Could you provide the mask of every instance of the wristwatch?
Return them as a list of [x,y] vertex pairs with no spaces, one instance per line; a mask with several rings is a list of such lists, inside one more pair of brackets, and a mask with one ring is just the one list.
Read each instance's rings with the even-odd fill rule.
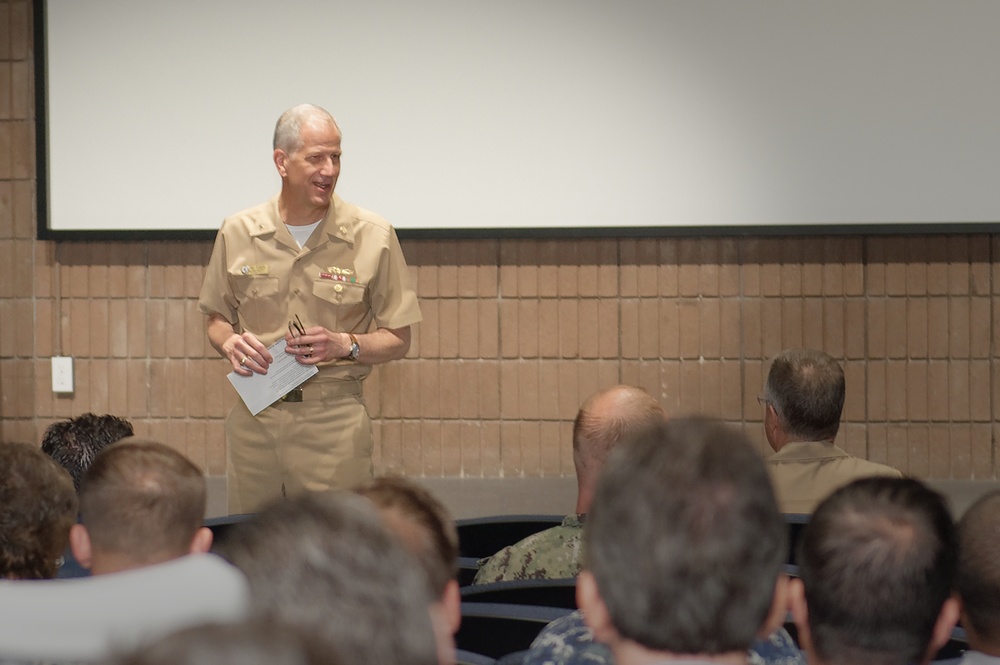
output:
[[360,348],[356,336],[352,333],[347,333],[351,341],[351,345],[347,358],[353,361],[357,361],[360,354]]

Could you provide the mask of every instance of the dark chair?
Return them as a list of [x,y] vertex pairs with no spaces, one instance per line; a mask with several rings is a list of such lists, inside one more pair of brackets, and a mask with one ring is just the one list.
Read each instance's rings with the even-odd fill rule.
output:
[[521,665],[530,652],[530,650],[525,650],[508,654],[496,660],[496,665]]
[[504,547],[515,543],[530,535],[562,523],[564,515],[499,515],[495,516],[463,519],[456,521],[459,540],[459,556],[466,557],[481,558],[491,556]]
[[495,658],[528,649],[539,632],[550,622],[571,613],[568,609],[498,603],[483,603],[463,602],[461,626],[455,636],[456,645],[458,649]]
[[213,549],[224,542],[230,530],[236,526],[252,518],[254,514],[237,514],[218,517],[209,518],[204,521],[204,526],[208,527],[213,533]]
[[472,585],[475,577],[478,571],[478,563],[479,559],[475,557],[457,557],[458,571],[457,577],[460,587],[464,587]]
[[500,603],[552,607],[573,610],[577,609],[576,600],[576,578],[565,578],[563,579],[535,579],[506,581],[463,587],[461,593],[463,602]]
[[798,541],[805,527],[811,518],[811,514],[783,514],[788,530],[788,541],[789,551],[786,559],[786,563],[791,564],[796,564],[796,550]]
[[495,665],[496,661],[495,659],[487,656],[462,650],[456,650],[456,665]]

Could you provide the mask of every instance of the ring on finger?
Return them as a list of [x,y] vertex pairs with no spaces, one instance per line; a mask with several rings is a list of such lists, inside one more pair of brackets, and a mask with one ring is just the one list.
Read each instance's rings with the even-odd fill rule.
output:
[[244,367],[246,363],[249,358],[248,356],[244,355],[239,364]]

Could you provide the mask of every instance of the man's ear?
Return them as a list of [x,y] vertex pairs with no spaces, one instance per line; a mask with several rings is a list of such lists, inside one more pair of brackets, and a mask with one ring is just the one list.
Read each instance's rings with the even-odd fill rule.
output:
[[925,662],[932,660],[936,654],[949,640],[961,614],[961,603],[954,595],[945,600],[935,623],[927,653],[925,658]]
[[456,579],[452,579],[447,583],[442,596],[442,601],[452,634],[456,633],[460,627],[461,619],[461,596],[459,584]]
[[793,578],[788,581],[787,593],[788,599],[788,606],[798,633],[798,641],[803,651],[811,651],[812,648],[808,622],[808,608],[806,602],[804,587],[801,579]]
[[70,547],[74,557],[83,568],[90,569],[92,564],[92,549],[88,531],[84,525],[77,523],[71,527],[69,534]]
[[788,590],[790,581],[787,575],[779,574],[775,582],[775,586],[770,610],[765,620],[760,629],[759,636],[765,637],[784,625],[788,612],[789,605]]
[[207,527],[201,527],[196,532],[192,540],[189,552],[191,554],[207,553],[210,549],[213,541],[213,532]]
[[287,159],[287,155],[284,150],[276,148],[273,153],[274,162],[280,176],[283,178],[287,175],[286,163]]
[[606,605],[600,595],[596,580],[589,571],[583,570],[577,578],[576,593],[577,605],[582,612],[586,623],[593,632],[595,640],[609,644],[617,638],[618,634],[612,622]]

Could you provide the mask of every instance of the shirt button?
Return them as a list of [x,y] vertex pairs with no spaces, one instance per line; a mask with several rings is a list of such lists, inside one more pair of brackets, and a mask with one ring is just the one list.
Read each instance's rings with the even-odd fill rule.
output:
[[344,287],[340,284],[336,284],[334,287],[334,290],[339,293],[340,292],[342,292]]

